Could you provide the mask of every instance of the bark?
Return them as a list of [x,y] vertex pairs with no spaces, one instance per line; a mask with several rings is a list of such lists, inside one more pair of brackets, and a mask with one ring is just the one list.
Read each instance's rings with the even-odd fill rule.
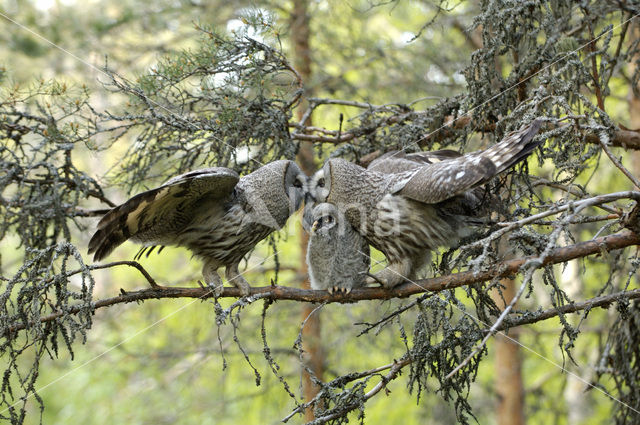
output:
[[[583,423],[588,419],[589,413],[589,397],[593,394],[587,391],[589,387],[582,381],[585,379],[590,380],[591,371],[582,370],[574,364],[568,362],[566,368],[573,373],[566,374],[567,381],[564,391],[564,397],[567,408],[567,413],[568,423],[577,425]],[[563,269],[561,276],[561,284],[563,289],[571,299],[578,299],[584,293],[585,287],[580,269],[579,262],[575,260],[568,263]],[[593,358],[599,355],[597,347],[585,347],[585,349],[590,351],[588,357]],[[578,326],[581,319],[578,315],[566,319],[574,326]],[[580,375],[579,379],[576,375]]]
[[[516,342],[519,338],[518,328],[509,332],[509,338],[499,333],[495,335],[495,389],[498,397],[496,415],[498,425],[521,425],[525,424],[524,407],[524,389],[522,375],[522,360],[519,346]],[[510,303],[515,294],[515,279],[502,279],[501,282],[504,287],[501,297],[495,301],[504,308]]]
[[[497,397],[497,402],[495,414],[497,425],[525,425],[524,406],[524,388],[522,374],[522,359],[518,343],[519,337],[519,329],[510,330],[508,337],[501,333],[495,334],[495,356],[494,360],[495,374],[494,386]],[[503,310],[509,306],[516,296],[516,284],[515,277],[508,277],[501,280],[502,290],[495,289],[491,295],[497,305]],[[501,238],[498,247],[501,253],[509,252],[506,238]],[[513,260],[513,256],[508,256],[508,260]],[[517,304],[512,305],[514,309]]]
[[[307,7],[307,0],[294,0],[291,18],[291,27],[294,50],[294,65],[304,83],[308,84],[311,78],[310,33],[310,22]],[[302,308],[302,321],[305,325],[302,332],[303,340],[303,349],[306,355],[306,365],[319,380],[323,380],[324,364],[324,355],[321,343],[321,333],[320,310],[313,313],[315,305],[305,304]],[[312,175],[316,170],[312,142],[302,140],[297,158],[303,172],[308,175]],[[305,277],[302,283],[302,289],[310,289],[306,259],[308,236],[306,232],[299,226],[301,266],[300,275]],[[307,371],[303,369],[303,392],[306,400],[311,400],[317,395],[318,387],[314,384],[310,375]],[[308,103],[305,99],[309,97],[308,91],[298,106],[296,113],[299,121],[303,120]],[[315,417],[312,409],[308,408],[305,412],[306,421],[312,421]],[[305,121],[300,123],[305,126],[313,125],[309,116]]]
[[[629,123],[631,129],[640,129],[640,97],[636,95],[631,86],[630,85],[628,98],[629,100],[629,113],[630,119]],[[632,167],[636,175],[640,175],[640,152],[632,152]],[[630,29],[631,35],[630,40],[637,40],[640,35],[640,23],[632,21],[632,28]],[[640,58],[636,56],[630,61],[629,70],[629,75],[633,75],[636,72],[635,65]],[[640,141],[640,136],[638,132],[635,133]]]

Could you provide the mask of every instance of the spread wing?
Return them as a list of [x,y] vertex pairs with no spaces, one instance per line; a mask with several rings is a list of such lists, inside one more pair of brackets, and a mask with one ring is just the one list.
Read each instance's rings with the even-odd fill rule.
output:
[[189,172],[173,178],[161,186],[136,195],[127,201],[108,212],[98,223],[98,229],[89,241],[89,254],[95,253],[94,262],[102,259],[126,240],[131,238],[146,244],[166,244],[192,221],[196,206],[204,202],[209,203],[224,199],[232,193],[239,179],[238,174],[229,168],[215,167]]
[[367,168],[369,170],[379,172],[386,174],[393,174],[413,170],[425,166],[449,160],[455,159],[461,156],[459,152],[451,150],[440,150],[436,151],[430,151],[424,152],[408,153],[401,151],[392,151],[388,152],[371,162]]
[[426,203],[438,203],[453,197],[477,186],[485,183],[501,172],[511,167],[528,156],[543,140],[533,141],[541,126],[542,120],[535,120],[529,125],[515,132],[510,133],[499,143],[485,150],[425,165],[412,171],[399,174],[399,183],[394,186],[394,192],[415,200]]

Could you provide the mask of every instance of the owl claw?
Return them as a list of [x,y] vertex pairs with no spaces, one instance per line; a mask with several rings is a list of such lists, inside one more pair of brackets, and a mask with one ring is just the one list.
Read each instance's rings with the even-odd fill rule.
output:
[[226,275],[227,281],[240,290],[241,297],[248,296],[250,293],[251,287],[244,277],[239,273],[238,274],[237,265],[226,268]]
[[213,287],[213,294],[215,298],[218,298],[222,296],[224,289],[225,288],[221,285],[219,286],[217,286]]
[[367,280],[366,278],[366,283],[369,284],[374,284],[376,283],[382,286],[382,287],[386,287],[386,283],[377,276],[369,272],[363,272],[364,275],[368,276]]
[[241,296],[248,296],[250,293],[251,288],[247,281],[239,276],[237,276],[239,277],[230,282],[240,290]]
[[224,288],[222,284],[217,282],[209,282],[205,285],[200,281],[198,281],[198,284],[204,289],[208,289],[213,294],[214,298],[218,298],[223,294]]
[[340,287],[336,285],[337,286],[329,287],[327,290],[331,295],[336,294],[348,295],[351,291],[352,288],[346,287]]

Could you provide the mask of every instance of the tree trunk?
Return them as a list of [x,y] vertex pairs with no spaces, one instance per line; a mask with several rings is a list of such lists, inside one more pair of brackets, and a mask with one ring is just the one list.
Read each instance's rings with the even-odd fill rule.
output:
[[[587,387],[583,380],[578,378],[575,374],[581,375],[588,380],[592,378],[584,376],[584,372],[570,362],[566,368],[574,373],[567,373],[566,376],[567,383],[564,390],[564,396],[567,409],[567,415],[568,423],[577,425],[586,423],[591,413],[590,411],[589,396],[593,393],[586,391]],[[580,295],[584,293],[584,284],[580,270],[579,260],[572,260],[565,265],[561,275],[562,287],[571,299],[579,299]],[[581,319],[579,315],[567,318],[576,327]]]
[[[496,334],[495,341],[495,389],[498,397],[496,415],[498,425],[525,425],[524,406],[524,390],[521,369],[522,361],[519,346],[514,340],[518,341],[518,329],[511,329],[508,334],[509,338],[500,333]],[[511,279],[502,279],[504,301],[508,304],[513,298],[515,294],[515,281]],[[506,307],[497,291],[493,296],[498,306]]]
[[[630,116],[629,127],[634,130],[640,129],[640,97],[635,94],[631,85],[630,86],[628,98],[629,100],[629,112]],[[637,40],[640,35],[640,24],[636,20],[632,20],[628,40]],[[636,172],[640,172],[640,164],[638,164],[638,159],[640,159],[640,151],[634,151],[634,169]],[[630,62],[629,69],[629,74],[632,75],[636,72],[635,62],[639,59],[636,55]]]
[[[304,83],[309,83],[311,76],[311,61],[309,41],[310,32],[307,0],[294,0],[293,11],[290,18],[293,44],[294,48],[294,64]],[[302,320],[306,322],[303,332],[303,348],[306,354],[305,359],[306,364],[318,380],[323,380],[324,356],[321,343],[321,332],[320,315],[318,311],[310,317],[315,305],[304,303],[302,310]],[[314,161],[313,146],[312,142],[301,142],[300,149],[298,153],[298,161],[303,172],[308,175],[312,175],[317,169]],[[306,258],[308,239],[308,235],[300,226],[298,231],[300,236],[300,275],[305,276],[302,287],[306,289],[310,288]],[[310,400],[317,395],[318,389],[307,372],[303,370],[303,389],[305,400]],[[301,120],[308,105],[303,98],[296,112],[299,121]],[[305,414],[305,420],[310,421],[314,419],[313,409],[306,409]],[[310,116],[304,124],[309,126],[311,122]]]

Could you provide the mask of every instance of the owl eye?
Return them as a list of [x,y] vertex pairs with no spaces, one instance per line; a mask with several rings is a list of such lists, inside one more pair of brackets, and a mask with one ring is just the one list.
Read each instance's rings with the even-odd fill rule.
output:
[[325,180],[324,178],[320,178],[317,182],[317,186],[320,187],[324,187],[325,185]]
[[331,216],[327,216],[325,219],[327,223],[332,223],[333,219]]
[[298,180],[295,180],[293,184],[293,186],[297,188],[301,188],[302,186],[302,182]]

